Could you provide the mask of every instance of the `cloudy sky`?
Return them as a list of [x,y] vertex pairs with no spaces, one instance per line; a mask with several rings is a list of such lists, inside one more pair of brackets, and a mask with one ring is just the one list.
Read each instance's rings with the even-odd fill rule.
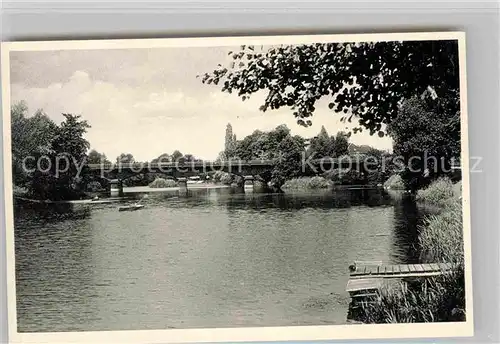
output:
[[[328,99],[322,99],[312,119],[313,127],[305,128],[297,125],[291,109],[272,110],[262,114],[258,107],[263,104],[264,94],[256,94],[248,101],[243,102],[235,95],[222,93],[217,86],[202,84],[196,75],[213,70],[219,63],[228,64],[228,51],[236,49],[227,47],[199,47],[114,50],[74,50],[11,52],[11,102],[26,101],[31,113],[41,108],[51,118],[58,123],[63,119],[62,113],[80,114],[92,127],[86,136],[93,148],[104,153],[111,161],[121,153],[132,153],[137,161],[148,161],[164,153],[170,153],[177,149],[185,154],[189,153],[203,159],[215,159],[223,148],[226,125],[230,122],[238,138],[242,138],[257,129],[270,130],[281,124],[286,124],[294,133],[310,138],[318,133],[323,124],[331,135],[343,129],[347,126],[339,121],[340,115],[328,110]],[[389,138],[380,138],[364,132],[352,136],[351,141],[357,144],[367,144],[380,149],[391,149],[392,143]]]

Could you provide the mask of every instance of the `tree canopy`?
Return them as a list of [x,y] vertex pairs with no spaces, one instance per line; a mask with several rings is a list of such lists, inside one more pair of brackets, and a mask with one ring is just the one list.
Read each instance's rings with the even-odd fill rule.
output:
[[135,161],[135,159],[131,153],[122,153],[116,158],[116,162],[120,164],[125,164],[134,163]]
[[55,124],[42,110],[37,110],[33,116],[28,116],[28,108],[24,101],[13,105],[11,109],[12,155],[14,183],[25,188],[34,197],[44,199],[71,199],[80,197],[83,190],[82,178],[78,174],[78,168],[87,157],[87,152],[89,148],[89,143],[84,136],[89,127],[88,123],[79,116],[70,114],[63,114],[65,120],[59,125]]
[[373,134],[384,135],[383,124],[389,124],[397,115],[401,102],[414,96],[426,93],[436,97],[452,96],[454,101],[449,104],[453,111],[458,111],[459,70],[458,61],[458,43],[455,39],[446,41],[398,41],[351,43],[323,43],[299,45],[284,45],[258,49],[253,46],[241,46],[239,51],[229,53],[233,62],[228,66],[220,64],[211,72],[202,75],[202,83],[219,85],[223,92],[236,93],[244,101],[257,91],[267,91],[266,98],[260,109],[264,111],[284,107],[291,107],[299,125],[308,126],[312,124],[311,117],[315,110],[316,102],[323,97],[327,97],[331,100],[328,106],[332,111],[343,114],[341,119],[348,122],[357,117],[359,126],[354,131],[366,128]]
[[94,149],[90,150],[87,156],[87,163],[90,164],[103,164],[110,163],[110,161],[109,161],[104,153],[100,153]]
[[394,141],[394,154],[403,157],[406,168],[401,175],[408,189],[415,190],[425,185],[431,180],[449,172],[449,167],[453,158],[459,158],[461,153],[460,136],[460,116],[455,112],[451,112],[445,101],[433,102],[428,102],[420,98],[414,97],[404,102],[399,115],[394,119],[387,129]]

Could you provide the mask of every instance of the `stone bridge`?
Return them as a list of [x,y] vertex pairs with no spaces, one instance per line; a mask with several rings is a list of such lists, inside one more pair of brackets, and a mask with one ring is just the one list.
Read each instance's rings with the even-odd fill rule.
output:
[[[265,182],[269,181],[272,170],[277,163],[273,160],[253,160],[249,161],[233,160],[226,161],[202,161],[180,162],[150,163],[87,164],[87,171],[99,178],[105,179],[111,184],[111,196],[123,196],[123,181],[135,176],[142,174],[160,174],[170,177],[177,181],[181,190],[187,190],[187,178],[204,174],[210,174],[220,171],[230,173],[242,177],[246,184],[252,184],[255,179],[261,180]],[[307,175],[318,175],[338,168],[349,169],[354,169],[362,173],[366,178],[367,173],[376,163],[363,157],[354,157],[329,158],[312,160],[304,160],[302,163],[302,174]],[[454,166],[452,174],[461,174],[460,166]]]
[[[246,183],[253,183],[253,179],[259,179],[263,181],[269,181],[271,172],[276,163],[272,160],[232,161],[206,161],[151,163],[87,164],[87,171],[99,178],[106,179],[111,185],[111,196],[119,196],[123,195],[123,181],[135,176],[142,174],[159,174],[167,176],[177,181],[180,188],[187,188],[187,178],[204,174],[210,174],[219,171],[230,173],[242,177]],[[363,173],[365,165],[363,161],[353,159],[353,158],[340,159],[304,160],[303,165],[304,172],[314,175],[337,168],[359,168]]]

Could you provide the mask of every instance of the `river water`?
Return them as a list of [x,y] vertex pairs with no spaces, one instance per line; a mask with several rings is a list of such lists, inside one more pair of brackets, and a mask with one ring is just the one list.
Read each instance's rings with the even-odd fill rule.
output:
[[191,328],[344,324],[346,320],[349,298],[345,288],[348,278],[347,266],[355,260],[373,260],[397,263],[414,262],[418,253],[415,249],[417,227],[421,217],[412,201],[392,198],[382,190],[368,190],[275,194],[237,193],[230,189],[207,189],[189,190],[187,195],[179,195],[177,191],[151,194],[141,201],[146,207],[136,212],[119,212],[116,204],[29,207],[17,205],[15,209],[15,229],[18,330],[22,332]]

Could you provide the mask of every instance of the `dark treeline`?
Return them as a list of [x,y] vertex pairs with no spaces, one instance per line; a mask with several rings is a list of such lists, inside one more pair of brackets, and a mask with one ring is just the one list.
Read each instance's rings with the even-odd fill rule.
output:
[[[220,65],[213,72],[204,74],[202,82],[219,86],[222,91],[236,94],[244,100],[258,91],[269,92],[260,110],[265,111],[288,106],[299,125],[311,126],[317,100],[328,96],[331,100],[328,106],[332,114],[339,113],[343,121],[357,120],[358,126],[353,129],[352,134],[366,130],[381,137],[387,134],[394,140],[393,154],[402,157],[405,169],[400,174],[405,187],[413,191],[425,187],[433,180],[446,174],[452,159],[460,159],[460,117],[458,51],[456,41],[414,41],[408,42],[344,43],[316,44],[273,47],[266,50],[245,46],[230,54],[234,62],[229,66]],[[94,150],[89,152],[89,143],[83,137],[89,125],[77,115],[65,114],[63,123],[57,125],[40,110],[29,118],[25,103],[12,106],[12,141],[14,184],[37,198],[77,198],[81,196],[89,182],[84,179],[85,173],[77,176],[74,166],[87,158],[90,163],[108,162],[107,156]],[[317,158],[324,156],[333,157],[350,154],[348,139],[351,132],[330,136],[324,129],[315,137],[308,140],[292,134],[285,125],[268,132],[257,131],[239,141],[228,126],[226,130],[225,146],[218,159],[238,158],[243,160],[260,159],[273,159],[278,162],[267,178],[279,186],[287,179],[299,177],[298,155],[315,153]],[[196,156],[175,151],[163,154],[151,161],[196,161]],[[38,169],[24,169],[23,164],[28,156],[34,157],[47,156]],[[391,172],[388,167],[367,177],[370,183],[382,182]],[[70,157],[74,163],[63,173],[56,173],[61,156]],[[132,153],[122,153],[114,162],[135,162]],[[333,174],[347,176],[353,184],[358,177],[351,170]],[[387,153],[368,148],[366,154],[378,157]],[[433,165],[431,160],[425,160],[426,155],[434,157],[440,162]]]
[[[224,148],[219,154],[217,160],[272,160],[276,163],[273,169],[262,174],[260,179],[278,189],[288,180],[305,176],[317,175],[334,184],[350,185],[355,184],[383,184],[395,171],[395,166],[390,165],[392,154],[367,146],[357,146],[349,142],[351,134],[341,131],[331,136],[323,126],[316,136],[309,138],[293,135],[287,125],[280,125],[270,131],[257,130],[240,140],[234,134],[230,123],[226,127]],[[12,106],[12,142],[14,183],[17,191],[21,190],[33,197],[41,199],[72,199],[85,197],[87,192],[95,192],[106,188],[106,181],[97,179],[85,171],[85,164],[112,163],[104,154],[90,148],[90,143],[83,138],[90,125],[78,116],[64,114],[65,120],[58,126],[39,109],[33,116],[28,116],[26,103],[20,103]],[[440,110],[439,103],[430,103],[420,98],[413,98],[403,104],[400,115],[394,119],[388,127],[388,131],[394,140],[394,154],[407,158],[426,153],[445,158],[446,162],[460,153],[460,147],[450,127],[459,125],[459,121],[454,114],[437,116]],[[374,158],[369,174],[364,174],[358,169],[335,169],[322,173],[312,172],[303,166],[306,159],[336,158],[353,156]],[[435,173],[427,174],[405,170],[400,174],[409,189],[421,186],[441,175],[438,168]],[[194,155],[175,150],[171,153],[164,153],[148,163],[171,162],[186,163],[200,160]],[[149,173],[127,178],[125,186],[146,186],[165,175]],[[220,173],[211,173],[211,180],[229,185],[238,181],[237,176]],[[131,153],[123,153],[114,159],[114,163],[131,163],[138,162]],[[67,157],[70,162],[68,169],[64,169],[62,157]],[[382,165],[384,158],[389,164]]]

